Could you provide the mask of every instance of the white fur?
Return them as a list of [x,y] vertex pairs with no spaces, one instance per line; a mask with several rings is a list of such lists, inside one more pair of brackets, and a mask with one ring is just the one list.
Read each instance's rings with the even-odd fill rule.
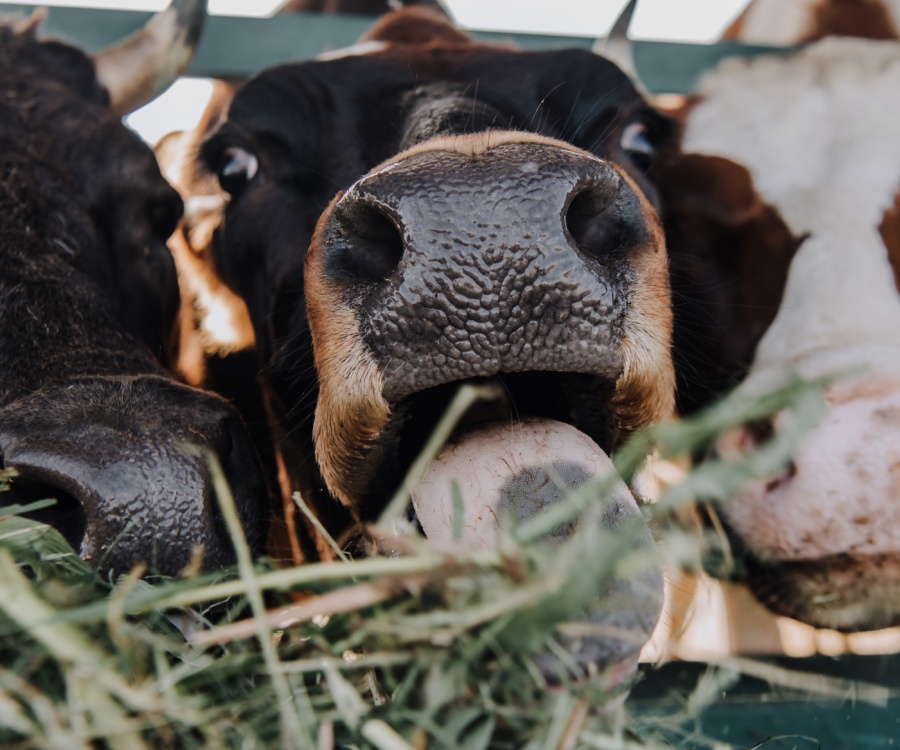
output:
[[900,304],[878,227],[900,186],[900,43],[828,38],[785,60],[773,58],[728,62],[702,81],[699,92],[703,99],[690,116],[685,137],[685,150],[723,155],[747,165],[762,196],[778,208],[794,233],[810,235],[793,260],[781,310],[758,348],[753,378],[796,369],[809,377],[863,365],[885,374],[900,373]]

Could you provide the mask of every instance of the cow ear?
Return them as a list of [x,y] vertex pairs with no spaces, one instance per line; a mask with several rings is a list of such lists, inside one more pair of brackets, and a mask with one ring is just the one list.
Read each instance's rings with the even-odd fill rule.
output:
[[760,218],[768,208],[756,192],[748,169],[723,157],[689,153],[678,155],[661,169],[660,181],[668,200],[664,201],[667,214],[673,212],[687,212],[729,228],[736,228]]

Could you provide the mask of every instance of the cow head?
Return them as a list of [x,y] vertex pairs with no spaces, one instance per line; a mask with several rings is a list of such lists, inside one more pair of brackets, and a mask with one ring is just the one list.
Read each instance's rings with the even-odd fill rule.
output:
[[[178,299],[175,272],[164,243],[181,214],[180,199],[162,178],[151,153],[109,107],[123,95],[133,104],[134,88],[94,74],[105,69],[104,52],[95,61],[65,44],[37,41],[32,32],[0,27],[1,70],[0,160],[3,164],[0,231],[0,350],[4,361],[0,378],[0,466],[12,473],[10,490],[0,495],[4,506],[57,497],[57,505],[36,515],[59,529],[88,560],[121,572],[142,561],[163,573],[177,574],[202,547],[204,568],[220,567],[235,557],[214,498],[207,454],[217,454],[234,488],[237,505],[253,546],[259,546],[267,491],[254,450],[236,413],[221,399],[175,383],[154,356],[167,336]],[[184,2],[150,22],[171,29],[172,18],[184,12]],[[114,55],[117,73],[129,63]]]
[[[669,283],[654,164],[677,149],[670,121],[647,104],[613,62],[584,51],[528,53],[476,45],[441,16],[411,8],[382,21],[372,36],[383,41],[380,52],[277,67],[239,87],[222,120],[200,147],[201,162],[230,196],[217,240],[217,262],[229,283],[246,301],[254,324],[269,409],[275,423],[286,489],[300,493],[337,537],[349,523],[377,519],[461,383],[495,382],[506,396],[466,417],[447,456],[460,455],[469,434],[478,434],[480,465],[499,485],[534,486],[530,508],[560,494],[553,481],[531,481],[538,462],[583,479],[597,470],[582,459],[586,439],[594,456],[609,454],[636,428],[674,412]],[[632,626],[646,633],[659,614],[661,578],[657,570],[645,581],[648,594],[630,615]],[[503,425],[521,421],[528,426],[516,434],[531,459],[506,461],[511,433]],[[496,498],[477,498],[471,507],[493,509]],[[632,499],[617,517],[637,517]]]
[[[787,60],[732,61],[707,79],[687,123],[685,141],[690,148],[746,163],[762,196],[776,206],[801,243],[791,262],[781,306],[759,345],[742,390],[752,396],[777,386],[789,375],[835,379],[826,392],[829,410],[825,421],[806,440],[783,475],[752,485],[718,510],[753,592],[772,609],[818,626],[861,631],[900,623],[900,441],[897,436],[900,399],[900,302],[895,281],[898,253],[896,213],[900,160],[895,125],[898,114],[893,93],[900,84],[900,50],[895,42],[825,39]],[[774,422],[740,431],[722,441],[723,453],[742,452],[790,418],[781,414]],[[752,254],[757,265],[767,266],[770,257],[762,250]]]
[[218,258],[227,279],[248,303],[265,360],[273,410],[289,435],[311,446],[314,405],[318,456],[330,492],[362,518],[374,518],[447,399],[446,386],[465,380],[502,376],[519,413],[573,421],[609,451],[637,426],[671,413],[673,405],[667,265],[660,224],[652,205],[659,199],[649,168],[657,153],[674,147],[669,122],[647,105],[614,64],[595,55],[574,51],[533,54],[479,47],[455,35],[440,44],[396,44],[383,53],[282,67],[267,71],[237,90],[224,122],[202,146],[202,159],[230,194]]

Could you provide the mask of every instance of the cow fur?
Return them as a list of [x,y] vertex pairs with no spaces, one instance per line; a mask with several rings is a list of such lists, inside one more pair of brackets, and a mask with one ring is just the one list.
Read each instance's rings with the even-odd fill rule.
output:
[[782,45],[786,46],[810,42],[836,35],[873,39],[897,39],[900,4],[895,0],[754,0],[730,26],[723,35],[725,39],[732,39],[748,43]]
[[900,302],[890,255],[891,220],[900,183],[900,147],[896,135],[897,109],[895,92],[900,84],[900,49],[896,42],[829,37],[788,58],[729,62],[701,82],[699,101],[688,118],[685,143],[694,149],[746,163],[762,196],[778,208],[793,232],[804,239],[790,266],[782,307],[758,346],[750,373],[741,387],[748,394],[772,389],[789,375],[842,377],[827,393],[829,416],[796,452],[793,467],[764,486],[750,488],[720,511],[748,560],[748,581],[770,607],[820,626],[850,630],[882,627],[898,623],[897,590],[900,525],[891,470],[897,459],[892,434],[900,356]]
[[233,561],[235,555],[211,501],[211,479],[204,451],[217,452],[234,484],[238,508],[254,550],[259,548],[268,500],[265,481],[238,415],[220,398],[177,384],[160,362],[179,300],[174,265],[165,244],[182,211],[179,196],[162,178],[151,151],[109,110],[107,93],[97,82],[91,60],[76,49],[0,25],[0,173],[0,466],[14,471],[4,504],[55,496],[60,502],[36,517],[58,527],[77,550],[96,565],[124,572],[139,563],[173,576],[193,560],[210,570]]

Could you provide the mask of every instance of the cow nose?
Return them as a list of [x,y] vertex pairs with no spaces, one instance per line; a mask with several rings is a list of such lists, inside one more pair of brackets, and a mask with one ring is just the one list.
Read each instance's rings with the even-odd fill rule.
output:
[[596,258],[601,258],[621,247],[626,240],[629,224],[615,215],[616,198],[622,187],[622,180],[615,172],[599,175],[594,179],[586,182],[580,181],[567,198],[567,202],[563,212],[564,226],[575,246],[583,252]]
[[[5,466],[14,470],[9,491],[0,497],[4,505],[25,504],[44,498],[56,498],[56,505],[34,512],[31,517],[57,528],[83,557],[101,569],[125,572],[142,562],[152,571],[173,576],[188,566],[199,552],[203,571],[217,569],[235,562],[234,549],[217,503],[209,456],[215,455],[222,467],[252,550],[258,552],[262,542],[267,514],[268,490],[254,449],[238,416],[221,399],[159,380],[146,386],[156,397],[144,406],[161,412],[148,414],[121,408],[120,393],[106,408],[94,402],[88,414],[41,427],[9,413],[0,415],[0,450]],[[60,403],[57,417],[67,414],[69,403]]]
[[587,373],[615,381],[624,369],[620,337],[629,303],[629,280],[653,262],[665,269],[657,216],[639,193],[611,164],[559,142],[522,140],[522,134],[504,134],[504,142],[473,152],[465,139],[435,144],[434,150],[415,150],[354,183],[323,217],[307,258],[307,275],[312,285],[323,279],[355,310],[364,344],[385,373],[384,397],[391,403],[441,383],[513,372],[546,371]]
[[418,153],[358,181],[338,202],[333,212],[338,225],[324,239],[330,245],[329,264],[338,277],[364,283],[379,282],[390,278],[411,254],[428,252],[432,258],[468,248],[490,254],[502,248],[527,248],[542,241],[549,246],[565,246],[595,261],[603,262],[612,255],[643,244],[647,238],[644,206],[633,188],[608,164],[585,153],[539,143],[518,143],[501,145],[475,158],[465,154],[436,151]]

